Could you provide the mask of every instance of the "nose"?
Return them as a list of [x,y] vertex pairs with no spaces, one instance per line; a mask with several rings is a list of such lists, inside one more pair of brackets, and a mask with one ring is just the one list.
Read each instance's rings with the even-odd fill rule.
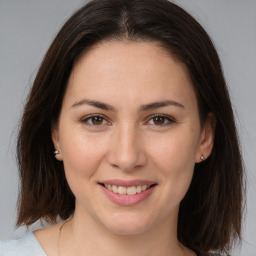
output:
[[129,171],[140,168],[146,165],[147,159],[142,139],[142,134],[134,127],[128,125],[117,128],[116,129],[112,137],[110,149],[108,153],[108,157],[107,158],[110,165],[121,170],[125,171]]

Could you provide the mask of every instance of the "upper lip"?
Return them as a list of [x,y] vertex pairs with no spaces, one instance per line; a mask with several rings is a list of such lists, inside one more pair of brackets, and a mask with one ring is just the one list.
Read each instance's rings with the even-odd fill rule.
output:
[[156,182],[154,182],[147,180],[139,180],[141,179],[129,180],[113,179],[109,180],[105,180],[98,183],[109,185],[114,185],[126,187],[136,186],[151,185],[156,184]]

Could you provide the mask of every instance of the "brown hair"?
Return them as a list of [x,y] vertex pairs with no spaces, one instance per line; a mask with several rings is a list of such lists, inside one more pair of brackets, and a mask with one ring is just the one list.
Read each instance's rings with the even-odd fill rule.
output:
[[45,56],[37,75],[27,101],[22,119],[17,146],[17,154],[21,181],[20,194],[18,204],[18,214],[17,225],[29,225],[42,218],[54,223],[57,216],[66,219],[74,212],[75,198],[68,185],[65,176],[62,162],[56,161],[53,155],[54,148],[51,138],[51,127],[58,119],[67,82],[73,66],[81,54],[95,44],[101,41],[108,40],[157,41],[174,56],[186,66],[197,94],[201,121],[204,122],[208,113],[213,112],[216,118],[215,136],[213,150],[211,156],[202,163],[195,165],[194,174],[191,185],[185,197],[181,202],[178,223],[178,237],[181,243],[198,253],[206,253],[212,250],[227,251],[231,248],[232,242],[241,235],[241,227],[243,188],[243,168],[232,108],[218,55],[210,38],[197,21],[181,8],[174,4],[165,0],[95,0],[90,2],[75,13],[64,25],[54,40]]

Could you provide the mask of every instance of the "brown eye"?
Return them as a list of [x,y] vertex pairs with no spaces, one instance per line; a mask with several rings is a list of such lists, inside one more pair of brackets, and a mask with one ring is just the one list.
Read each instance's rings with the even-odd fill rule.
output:
[[173,119],[167,116],[163,115],[156,115],[152,117],[151,117],[149,121],[148,120],[148,124],[152,125],[159,126],[159,127],[169,125],[175,122]]
[[81,121],[83,124],[94,127],[99,126],[101,126],[107,124],[107,122],[105,118],[99,115],[92,115],[94,116],[90,116],[86,118]]
[[94,116],[96,117],[92,117],[91,120],[92,124],[95,125],[102,125],[102,124],[104,120],[103,118],[99,116]]
[[157,125],[161,125],[165,124],[166,118],[165,117],[157,116],[158,117],[154,117],[153,120],[154,124]]

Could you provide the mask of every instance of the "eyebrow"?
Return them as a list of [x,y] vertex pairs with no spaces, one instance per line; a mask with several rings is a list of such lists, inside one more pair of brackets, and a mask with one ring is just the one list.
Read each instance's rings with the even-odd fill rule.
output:
[[141,106],[140,110],[142,111],[146,111],[162,107],[169,106],[174,106],[182,108],[186,108],[183,105],[175,101],[171,100],[168,100],[164,101],[156,102],[144,105]]
[[[95,100],[83,99],[73,104],[72,107],[73,108],[84,105],[88,105],[101,109],[114,112],[116,111],[114,107],[102,102],[97,101]],[[170,106],[174,106],[182,108],[186,108],[183,105],[175,101],[171,100],[165,100],[167,101],[162,101],[150,103],[145,105],[143,105],[140,107],[140,111],[146,111],[162,107]]]
[[115,111],[114,107],[111,106],[105,103],[94,100],[83,99],[83,100],[76,102],[72,105],[72,109],[74,107],[82,106],[80,105],[85,105],[85,104],[87,105],[94,106],[94,107],[109,111]]

